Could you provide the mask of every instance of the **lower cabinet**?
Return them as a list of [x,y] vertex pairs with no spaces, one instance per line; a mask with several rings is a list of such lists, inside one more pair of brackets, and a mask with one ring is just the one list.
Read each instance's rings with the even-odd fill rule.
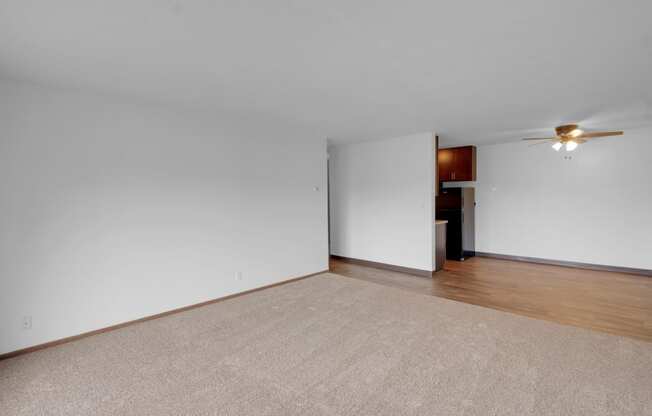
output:
[[446,233],[447,221],[437,220],[435,227],[436,238],[435,257],[435,272],[443,269],[446,258]]

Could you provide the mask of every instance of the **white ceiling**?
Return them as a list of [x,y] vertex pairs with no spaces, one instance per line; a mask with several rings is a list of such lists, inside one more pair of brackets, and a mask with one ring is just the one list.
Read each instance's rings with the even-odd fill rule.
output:
[[302,125],[336,141],[373,139],[435,129],[446,143],[485,143],[512,140],[569,121],[585,121],[586,127],[618,129],[652,121],[652,1],[646,0],[498,0],[488,1],[438,0],[416,1],[331,0],[315,1],[103,0],[55,1],[1,0],[0,5],[0,77],[113,93],[214,111],[216,115],[251,113]]

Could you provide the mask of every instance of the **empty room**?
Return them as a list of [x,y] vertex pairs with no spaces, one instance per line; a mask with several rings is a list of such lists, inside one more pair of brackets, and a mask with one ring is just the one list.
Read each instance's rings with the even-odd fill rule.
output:
[[652,416],[652,43],[652,2],[591,0],[399,1],[0,0],[0,415],[370,415],[585,415]]

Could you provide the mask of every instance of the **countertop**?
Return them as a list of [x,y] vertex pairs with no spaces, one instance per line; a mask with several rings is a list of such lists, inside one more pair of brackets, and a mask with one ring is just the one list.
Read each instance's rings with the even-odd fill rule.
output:
[[435,225],[440,225],[449,223],[448,222],[448,220],[435,220]]

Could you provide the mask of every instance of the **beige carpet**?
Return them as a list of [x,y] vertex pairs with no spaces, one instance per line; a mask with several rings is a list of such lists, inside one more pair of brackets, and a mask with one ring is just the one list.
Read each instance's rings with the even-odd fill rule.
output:
[[434,297],[424,296],[330,274],[326,274],[259,292],[0,362],[0,415],[501,415],[652,415],[652,344],[532,319]]

